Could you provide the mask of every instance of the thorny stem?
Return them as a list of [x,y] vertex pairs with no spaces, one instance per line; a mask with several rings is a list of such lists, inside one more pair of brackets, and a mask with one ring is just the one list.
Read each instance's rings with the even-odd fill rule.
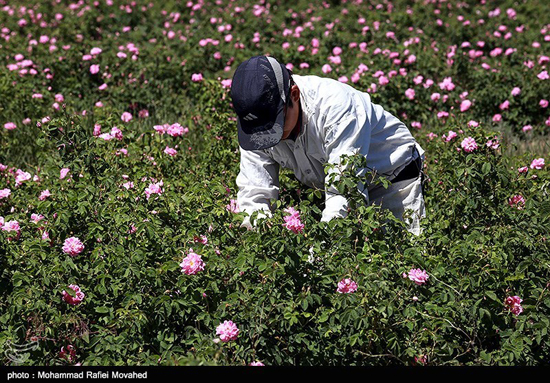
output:
[[472,344],[475,342],[471,339],[473,338],[463,330],[462,329],[457,327],[451,322],[448,319],[444,318],[439,318],[431,316],[420,311],[416,310],[416,312],[420,313],[422,315],[427,317],[431,319],[442,319],[446,321],[452,328],[461,332],[469,339],[470,344]]
[[440,280],[436,278],[433,274],[429,274],[430,276],[438,282],[450,288],[459,295],[462,296],[462,293],[461,293],[451,286]]

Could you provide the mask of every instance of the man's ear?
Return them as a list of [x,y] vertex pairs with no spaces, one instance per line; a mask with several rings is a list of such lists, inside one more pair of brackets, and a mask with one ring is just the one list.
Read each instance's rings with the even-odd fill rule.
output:
[[294,102],[298,102],[300,97],[300,91],[296,84],[294,84],[291,88],[291,97]]

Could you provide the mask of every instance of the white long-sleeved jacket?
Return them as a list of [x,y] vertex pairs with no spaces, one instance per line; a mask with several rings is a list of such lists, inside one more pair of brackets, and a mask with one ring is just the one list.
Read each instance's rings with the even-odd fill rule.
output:
[[[391,180],[408,164],[418,156],[424,156],[424,151],[415,140],[406,126],[398,119],[370,100],[370,95],[335,80],[316,76],[301,76],[293,74],[293,78],[300,91],[300,100],[302,108],[302,128],[295,141],[287,139],[268,149],[247,151],[240,148],[240,172],[236,180],[238,188],[237,201],[241,210],[250,214],[254,211],[261,210],[270,215],[270,199],[278,199],[279,189],[279,165],[293,170],[298,180],[308,186],[328,190],[325,194],[325,205],[321,220],[327,221],[335,217],[347,217],[347,199],[337,193],[333,186],[327,188],[328,174],[325,179],[324,168],[325,163],[339,164],[341,154],[362,153],[367,159],[367,166]],[[368,202],[368,187],[363,193]],[[251,228],[249,221],[245,220],[244,225]]]

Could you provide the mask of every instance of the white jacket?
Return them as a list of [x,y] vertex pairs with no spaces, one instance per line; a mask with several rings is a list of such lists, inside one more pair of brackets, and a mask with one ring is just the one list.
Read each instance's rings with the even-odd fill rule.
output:
[[[386,111],[381,106],[372,103],[369,94],[357,90],[336,80],[314,76],[301,76],[293,74],[293,78],[300,91],[300,101],[302,108],[302,125],[301,130],[295,141],[287,139],[268,149],[247,151],[240,148],[240,172],[236,179],[238,188],[237,201],[241,210],[250,214],[254,211],[262,210],[271,217],[269,199],[278,199],[279,189],[279,166],[292,169],[298,180],[309,187],[315,187],[327,190],[325,194],[325,207],[323,211],[321,221],[329,221],[333,217],[347,217],[347,200],[333,187],[327,188],[325,183],[324,164],[339,164],[341,154],[362,153],[367,159],[367,166],[391,180],[408,164],[419,156],[424,157],[424,151],[417,143],[404,123]],[[246,218],[242,225],[252,228],[249,222]],[[368,191],[362,193],[369,202]]]

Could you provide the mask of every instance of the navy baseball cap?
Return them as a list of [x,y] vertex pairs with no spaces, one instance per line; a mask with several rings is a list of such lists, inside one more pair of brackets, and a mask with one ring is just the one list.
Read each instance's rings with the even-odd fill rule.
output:
[[238,138],[239,144],[244,150],[257,150],[269,148],[279,143],[283,135],[284,119],[284,106],[289,95],[290,85],[290,74],[287,68],[271,57],[265,56],[255,56],[245,61],[239,65],[232,79],[231,94],[234,109],[237,115]]

